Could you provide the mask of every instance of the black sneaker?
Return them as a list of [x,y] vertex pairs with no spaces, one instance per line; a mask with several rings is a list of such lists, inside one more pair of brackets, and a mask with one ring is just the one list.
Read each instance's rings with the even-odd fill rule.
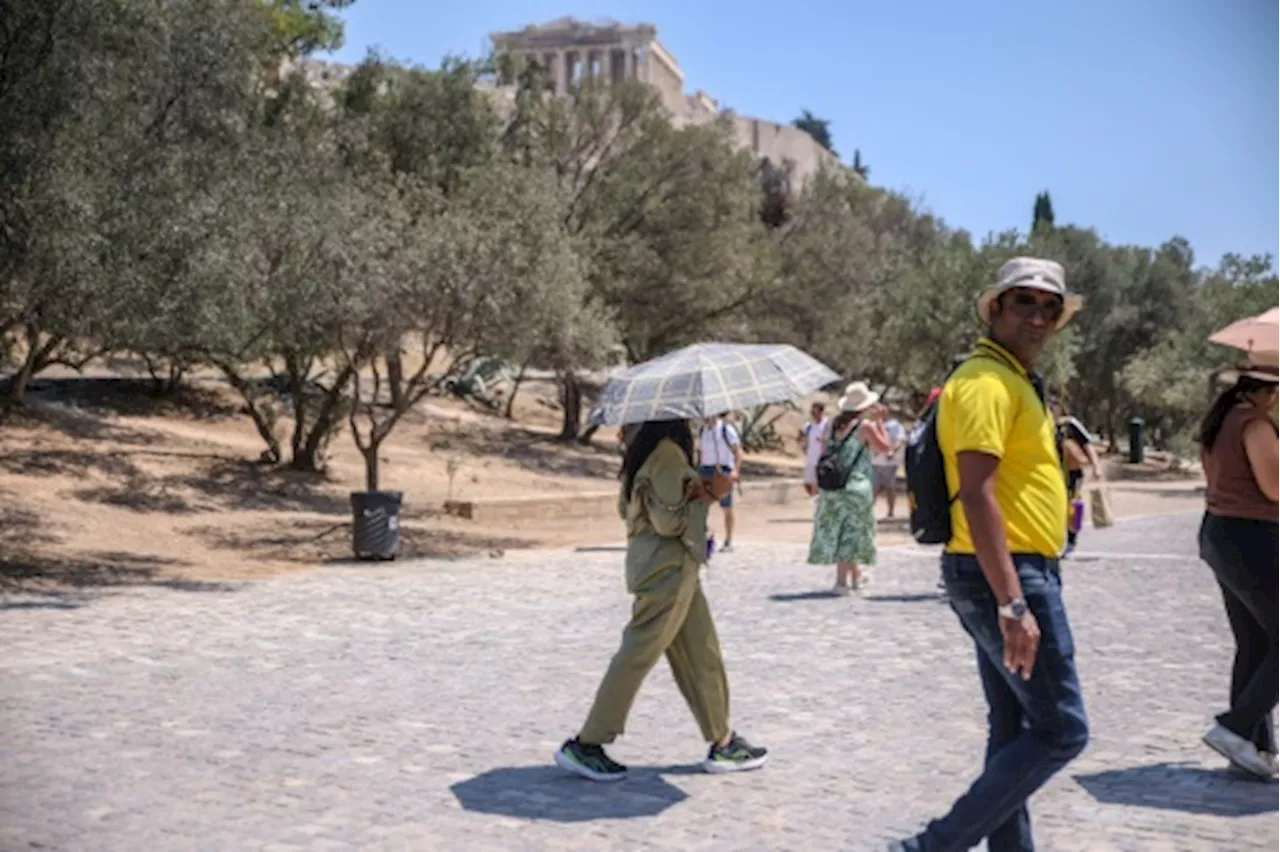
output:
[[591,745],[580,743],[576,737],[566,741],[554,756],[555,763],[562,768],[594,781],[606,782],[619,781],[626,777],[627,768],[608,757],[600,745]]
[[767,761],[767,749],[752,746],[746,739],[734,733],[727,744],[723,747],[713,744],[703,765],[704,770],[709,773],[716,774],[753,770],[762,767]]

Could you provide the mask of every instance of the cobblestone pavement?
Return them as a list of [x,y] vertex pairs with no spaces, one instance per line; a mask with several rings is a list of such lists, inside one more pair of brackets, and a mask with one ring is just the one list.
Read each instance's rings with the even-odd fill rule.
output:
[[[550,764],[551,752],[580,724],[628,612],[618,551],[540,552],[495,559],[320,568],[311,573],[204,592],[149,588],[84,599],[9,599],[0,605],[0,738],[0,848],[89,850],[402,849],[874,849],[938,814],[966,787],[982,758],[983,710],[970,650],[949,610],[935,595],[936,559],[907,549],[886,551],[867,599],[826,598],[827,570],[803,565],[803,546],[767,542],[765,530],[711,568],[708,590],[728,661],[737,728],[772,749],[772,763],[762,772],[715,778],[696,771],[704,749],[664,663],[651,675],[615,756],[633,766],[633,778],[607,787],[564,776]],[[1094,734],[1089,750],[1032,800],[1041,847],[1052,850],[1276,849],[1277,786],[1233,779],[1198,738],[1225,700],[1231,645],[1216,588],[1194,554],[1195,516],[1136,520],[1084,537],[1085,554],[1066,568],[1067,594]]]

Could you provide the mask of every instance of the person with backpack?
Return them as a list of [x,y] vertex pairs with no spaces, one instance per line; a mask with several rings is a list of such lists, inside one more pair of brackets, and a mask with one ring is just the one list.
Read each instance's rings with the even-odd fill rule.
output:
[[[709,478],[716,474],[727,476],[735,485],[739,484],[743,452],[740,438],[736,429],[727,422],[724,415],[720,414],[705,419],[699,431],[698,458],[699,473],[704,478]],[[735,524],[733,491],[731,490],[718,501],[725,519],[725,540],[719,552],[726,553],[731,552]]]
[[942,570],[949,604],[975,647],[981,686],[988,705],[988,740],[982,773],[944,816],[929,823],[922,833],[889,848],[914,852],[970,849],[986,839],[989,849],[1034,849],[1027,799],[1085,748],[1089,733],[1070,625],[1062,596],[1059,557],[1065,546],[1068,504],[1066,486],[1056,444],[1056,425],[1045,399],[1043,382],[1034,371],[1036,360],[1053,336],[1066,326],[1083,301],[1067,291],[1063,266],[1051,260],[1016,257],[1000,268],[996,281],[978,296],[977,311],[987,331],[970,356],[951,373],[937,402],[908,446],[908,486],[912,504],[911,530],[918,541],[944,543]]
[[876,563],[872,454],[888,451],[890,443],[881,426],[866,416],[879,401],[879,396],[860,380],[849,385],[838,403],[838,412],[824,438],[823,449],[815,470],[819,494],[808,559],[809,564],[836,565],[834,592],[842,596],[864,589],[868,579],[862,568]]

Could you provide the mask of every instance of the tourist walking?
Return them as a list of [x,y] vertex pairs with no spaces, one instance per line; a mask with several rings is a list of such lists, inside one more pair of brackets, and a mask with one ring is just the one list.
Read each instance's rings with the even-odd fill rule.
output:
[[822,452],[823,438],[829,424],[825,416],[825,403],[816,402],[811,406],[810,419],[801,429],[798,438],[805,456],[803,475],[803,481],[806,492],[812,497],[818,495],[817,474],[817,464]]
[[907,437],[906,430],[898,420],[890,415],[888,408],[882,403],[876,405],[874,409],[876,422],[880,425],[888,442],[886,450],[874,452],[872,456],[874,490],[876,499],[883,496],[886,502],[887,518],[894,519],[897,493],[897,482],[899,469],[902,461],[902,453]]
[[693,438],[688,421],[646,421],[629,441],[624,462],[619,508],[627,528],[626,587],[634,597],[631,618],[581,731],[556,751],[555,762],[561,767],[595,781],[617,781],[626,776],[626,767],[611,759],[602,748],[624,732],[626,720],[644,678],[663,655],[710,748],[702,768],[715,774],[761,768],[768,754],[733,732],[729,723],[729,689],[713,620],[699,581],[699,568],[707,559],[707,514],[710,504],[731,491],[733,479],[718,472],[703,480],[693,466]]
[[[697,462],[700,474],[705,480],[718,473],[729,478],[736,486],[740,480],[740,476],[743,453],[740,437],[737,431],[722,414],[705,419],[699,431]],[[735,524],[734,507],[734,494],[732,488],[718,500],[724,516],[725,536],[721,552],[731,552]]]
[[1097,484],[1101,478],[1100,461],[1093,443],[1095,439],[1081,421],[1071,415],[1060,401],[1055,399],[1051,404],[1057,431],[1057,439],[1065,472],[1069,505],[1067,543],[1063,556],[1070,556],[1076,548],[1084,517],[1083,484],[1087,467],[1091,479]]
[[1017,257],[1000,268],[996,282],[979,295],[977,309],[987,331],[970,357],[949,376],[938,402],[936,431],[948,492],[956,498],[950,505],[951,534],[941,561],[949,603],[975,647],[979,676],[988,708],[988,739],[983,772],[946,815],[931,822],[920,835],[891,845],[899,850],[969,850],[985,838],[991,851],[1034,849],[1027,799],[1086,747],[1088,731],[1070,627],[1062,598],[1058,557],[1065,545],[1067,496],[1055,440],[1055,429],[1034,364],[1045,346],[1080,306],[1080,298],[1067,292],[1063,268],[1054,261]]
[[834,589],[836,594],[845,595],[865,589],[868,579],[864,569],[876,563],[872,453],[886,451],[889,445],[882,428],[867,416],[879,400],[879,395],[869,389],[865,382],[855,382],[848,386],[838,404],[838,412],[824,438],[821,466],[829,457],[839,474],[835,481],[825,482],[819,477],[820,490],[808,558],[809,564],[836,565]]
[[1277,612],[1278,542],[1278,448],[1276,423],[1271,413],[1277,402],[1277,368],[1251,364],[1240,369],[1236,383],[1217,398],[1204,420],[1200,432],[1201,456],[1207,482],[1205,511],[1199,533],[1200,556],[1212,570],[1220,588],[1236,649],[1230,681],[1229,707],[1203,737],[1205,743],[1230,761],[1234,767],[1258,778],[1271,779],[1277,775],[1277,750],[1272,715],[1278,696]]

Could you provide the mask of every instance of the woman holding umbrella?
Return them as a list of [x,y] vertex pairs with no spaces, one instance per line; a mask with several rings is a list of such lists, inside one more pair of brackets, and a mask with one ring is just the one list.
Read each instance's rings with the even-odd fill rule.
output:
[[1277,776],[1277,749],[1272,718],[1278,695],[1277,571],[1278,530],[1280,523],[1277,426],[1274,417],[1280,375],[1272,360],[1271,366],[1254,361],[1239,369],[1236,383],[1216,399],[1200,429],[1201,456],[1207,480],[1205,512],[1199,534],[1200,557],[1210,566],[1220,587],[1236,647],[1230,687],[1230,705],[1204,736],[1204,742],[1229,760],[1233,766],[1257,778],[1269,779]]
[[624,731],[626,719],[645,676],[664,654],[710,748],[702,767],[710,773],[725,773],[759,768],[767,761],[766,749],[755,747],[730,729],[727,680],[713,620],[699,581],[699,568],[707,559],[707,514],[709,506],[731,492],[733,479],[718,473],[703,481],[693,466],[693,438],[688,420],[654,420],[645,422],[626,443],[619,508],[627,528],[626,585],[634,600],[631,618],[582,729],[555,753],[555,762],[563,768],[595,781],[616,781],[626,777],[626,767],[611,759],[602,749]]

